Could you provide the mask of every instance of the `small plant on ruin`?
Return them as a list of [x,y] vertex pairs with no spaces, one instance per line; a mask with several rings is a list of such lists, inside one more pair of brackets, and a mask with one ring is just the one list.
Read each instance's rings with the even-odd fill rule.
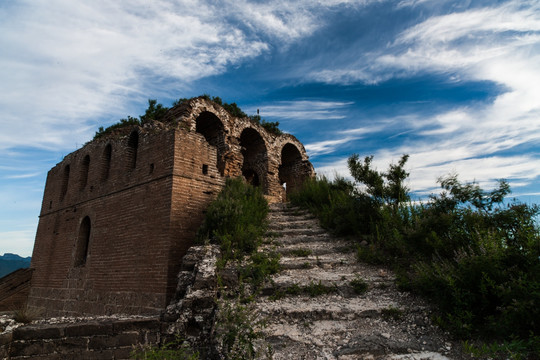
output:
[[289,252],[291,256],[298,257],[307,257],[312,254],[312,251],[309,249],[300,248],[298,249],[294,249]]
[[304,292],[309,295],[309,296],[314,297],[327,294],[336,292],[337,289],[336,286],[330,286],[324,285],[319,279],[319,283],[315,283],[311,280],[310,284],[302,288],[303,292]]
[[27,324],[32,322],[33,321],[38,319],[41,315],[41,311],[38,309],[26,306],[21,309],[13,311],[13,318],[16,322],[21,323]]
[[368,285],[366,281],[358,277],[354,277],[356,278],[352,280],[348,283],[353,289],[353,291],[357,294],[361,294],[365,293],[368,289]]
[[238,302],[230,301],[222,301],[217,304],[219,305],[217,316],[215,333],[219,351],[226,359],[230,360],[253,359],[269,356],[270,348],[264,343],[262,330],[265,326],[264,322],[258,315],[250,305],[243,305]]
[[281,255],[275,252],[265,253],[259,252],[253,254],[249,259],[247,264],[240,271],[241,277],[241,281],[248,281],[257,288],[271,275],[278,273],[280,270],[279,260]]
[[252,115],[248,117],[251,121],[261,125],[266,130],[271,133],[275,135],[280,135],[284,133],[279,129],[279,122],[269,122],[264,119],[259,115]]
[[388,308],[385,308],[381,310],[381,314],[384,318],[388,319],[392,319],[396,321],[400,320],[403,316],[404,314],[403,310],[400,309],[393,306],[389,306]]
[[165,115],[169,109],[169,108],[157,103],[157,100],[153,99],[148,99],[148,107],[145,111],[145,114],[140,116],[137,118],[130,116],[126,118],[122,119],[118,122],[106,128],[100,127],[94,136],[94,140],[95,139],[102,137],[111,133],[115,130],[122,128],[136,125],[141,126],[153,120],[161,120]]
[[130,355],[133,359],[142,360],[199,360],[199,353],[193,350],[189,344],[180,338],[178,337],[175,341],[159,346],[146,346],[140,345],[132,351]]

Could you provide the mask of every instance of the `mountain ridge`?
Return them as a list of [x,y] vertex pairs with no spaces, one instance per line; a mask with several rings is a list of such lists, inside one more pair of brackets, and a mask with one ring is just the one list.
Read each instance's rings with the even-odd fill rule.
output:
[[31,257],[22,257],[16,254],[12,253],[4,253],[4,255],[0,255],[0,278],[1,278],[21,268],[29,268],[31,261]]

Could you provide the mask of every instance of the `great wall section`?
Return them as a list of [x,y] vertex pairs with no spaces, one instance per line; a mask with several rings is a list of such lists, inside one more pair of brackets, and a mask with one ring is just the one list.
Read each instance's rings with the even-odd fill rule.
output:
[[[220,250],[215,246],[192,246],[206,208],[223,186],[227,177],[240,177],[260,187],[271,204],[270,234],[261,250],[281,253],[281,271],[269,279],[252,304],[255,313],[266,321],[263,344],[271,345],[273,359],[461,359],[458,347],[430,323],[430,307],[409,294],[398,292],[390,271],[357,263],[353,244],[346,240],[334,238],[320,228],[317,221],[308,214],[285,204],[286,195],[315,173],[302,144],[293,135],[268,133],[261,125],[244,118],[233,117],[220,105],[201,97],[190,100],[170,109],[162,121],[151,121],[141,126],[126,126],[94,140],[67,156],[48,173],[30,272],[18,274],[24,281],[28,307],[39,312],[44,319],[22,326],[0,319],[0,359],[129,359],[134,348],[146,345],[158,345],[171,340],[177,332],[197,346],[210,358],[221,358],[212,339],[217,308],[218,286],[216,264]],[[325,290],[320,294],[308,294],[300,290],[315,286]],[[355,280],[365,283],[365,291],[355,292]]]
[[[340,360],[363,359],[411,360],[430,359],[462,359],[461,347],[431,323],[432,308],[418,297],[397,290],[392,272],[384,268],[359,263],[354,254],[354,243],[347,239],[336,238],[321,229],[316,219],[304,210],[277,203],[271,206],[269,231],[260,252],[280,252],[281,271],[268,280],[249,307],[259,320],[264,320],[263,339],[258,345],[261,349],[271,348],[271,359],[335,359]],[[216,245],[192,246],[183,259],[175,295],[169,306],[158,316],[102,316],[71,318],[55,318],[16,328],[11,333],[0,335],[0,354],[6,359],[130,359],[134,349],[144,345],[157,345],[169,340],[177,333],[197,346],[207,358],[221,358],[213,340],[218,294],[218,276],[231,278],[226,269],[218,271],[216,265],[220,250]],[[266,358],[267,352],[263,352],[258,358]],[[359,290],[358,284],[364,284]]]

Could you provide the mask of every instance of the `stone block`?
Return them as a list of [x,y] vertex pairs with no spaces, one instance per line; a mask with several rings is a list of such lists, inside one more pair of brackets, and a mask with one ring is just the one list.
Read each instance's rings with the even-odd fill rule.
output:
[[46,339],[52,339],[59,338],[63,336],[63,326],[55,325],[27,325],[14,329],[12,337],[14,341],[21,340]]
[[29,357],[33,357],[38,355],[51,354],[56,350],[55,344],[49,341],[38,340],[36,341],[12,341],[11,346],[9,353],[11,357],[24,356]]
[[55,344],[56,351],[60,353],[79,353],[83,351],[86,351],[89,340],[87,337],[71,337],[67,338],[57,339],[52,342]]
[[93,335],[109,335],[113,333],[113,324],[110,322],[93,322],[89,323],[71,324],[65,326],[64,333],[66,337],[95,336]]
[[143,329],[150,330],[154,330],[158,331],[161,327],[161,322],[157,319],[132,319],[130,320],[117,321],[112,324],[114,333],[118,333],[130,331]]
[[91,350],[103,350],[113,348],[116,346],[116,340],[114,337],[103,335],[96,335],[98,336],[94,336],[90,337],[88,344],[88,349]]
[[8,332],[10,333],[4,333],[0,334],[0,347],[6,345],[8,345],[12,340],[12,336],[13,336],[12,332]]

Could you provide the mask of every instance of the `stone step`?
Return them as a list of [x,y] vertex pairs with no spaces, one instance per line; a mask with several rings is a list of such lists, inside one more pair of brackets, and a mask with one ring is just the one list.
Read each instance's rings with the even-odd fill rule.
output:
[[[347,360],[366,359],[389,360],[425,360],[429,359],[438,360],[449,360],[449,358],[440,354],[445,351],[444,345],[439,346],[439,350],[421,350],[426,346],[421,346],[412,339],[393,339],[391,333],[375,332],[371,334],[361,334],[349,339],[343,336],[350,336],[351,332],[341,331],[325,334],[327,337],[324,343],[316,338],[311,338],[300,330],[296,333],[287,328],[291,332],[278,335],[268,335],[267,340],[272,347],[273,351],[272,359],[277,360],[304,359]],[[429,346],[437,348],[436,343]]]
[[326,234],[325,230],[318,227],[317,228],[313,228],[287,229],[280,229],[272,230],[272,233],[275,233],[277,237],[290,236],[302,236],[319,235]]
[[283,255],[289,255],[292,257],[300,257],[317,256],[335,253],[337,257],[341,254],[352,254],[356,255],[356,248],[348,242],[340,241],[331,242],[318,240],[309,242],[308,243],[304,242],[284,244],[278,239],[274,239],[274,241],[267,242],[260,248],[264,250],[268,249],[268,250],[277,252]]
[[309,229],[314,228],[320,228],[318,220],[314,219],[299,219],[296,218],[292,219],[281,219],[274,221],[272,221],[268,227],[270,231],[274,230],[289,229],[294,229],[305,228]]
[[290,218],[297,217],[301,218],[303,217],[310,218],[314,218],[313,214],[306,210],[302,210],[298,209],[297,210],[283,211],[270,211],[268,214],[269,217],[274,218]]
[[288,215],[280,213],[270,213],[267,217],[267,218],[271,223],[274,222],[298,221],[306,220],[305,221],[309,220],[318,221],[318,219],[311,214],[310,213],[306,213],[298,215]]
[[317,272],[328,271],[335,268],[350,265],[355,265],[357,262],[355,254],[338,254],[331,252],[332,253],[320,254],[321,255],[313,254],[301,257],[299,256],[282,255],[280,261],[281,269],[291,269],[304,268],[309,269],[310,267],[306,266],[298,266],[307,263],[312,265],[311,267],[318,267]]
[[395,284],[395,276],[386,270],[375,266],[358,263],[356,245],[353,241],[334,237],[321,228],[317,221],[309,212],[283,204],[271,205],[269,217],[269,230],[260,251],[274,251],[280,254],[281,271],[264,284],[254,305],[258,314],[266,320],[265,339],[273,348],[272,359],[335,359],[340,360],[363,359],[428,359],[448,360],[443,354],[449,353],[443,336],[433,336],[438,331],[431,325],[429,307],[409,293],[399,292]]
[[[321,295],[338,295],[345,298],[358,297],[366,296],[366,294],[379,296],[386,299],[389,289],[395,290],[392,282],[385,280],[370,282],[363,281],[359,278],[346,275],[345,279],[333,280],[326,279],[318,280],[305,280],[301,281],[282,279],[279,281],[266,283],[261,290],[261,295],[276,298],[303,296],[312,296],[316,302],[317,297]],[[362,286],[357,287],[356,283],[360,280]]]
[[304,209],[297,206],[295,206],[289,203],[274,203],[269,205],[269,208],[271,213],[275,212],[290,213],[306,212],[308,211]]
[[322,241],[332,241],[334,238],[327,233],[323,233],[314,235],[296,235],[280,236],[276,233],[268,233],[264,241],[266,243],[271,243],[275,244],[279,246],[287,246],[297,244],[309,244],[313,242]]
[[450,359],[441,354],[447,354],[451,348],[441,339],[433,340],[429,335],[429,329],[420,330],[411,327],[411,332],[404,332],[398,328],[388,329],[383,320],[367,318],[359,318],[351,321],[314,320],[306,319],[301,320],[296,323],[270,323],[265,330],[267,341],[272,345],[273,353],[272,359],[293,359],[297,358],[310,359],[336,359],[340,360],[363,359],[404,359],[411,360],[430,359],[445,360]]

